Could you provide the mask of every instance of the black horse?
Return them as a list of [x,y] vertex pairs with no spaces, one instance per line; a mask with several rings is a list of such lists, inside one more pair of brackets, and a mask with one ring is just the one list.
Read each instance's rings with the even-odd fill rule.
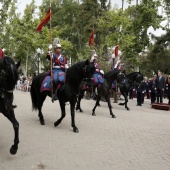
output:
[[[65,102],[69,101],[70,102],[71,116],[71,122],[72,120],[71,126],[73,127],[73,131],[75,132],[79,132],[78,129],[75,124],[75,106],[77,99],[77,95],[79,90],[79,86],[83,78],[88,78],[92,76],[95,70],[94,63],[90,63],[89,60],[84,61],[80,62],[79,62],[67,69],[66,76],[66,81],[64,87],[60,87],[63,89],[61,91],[59,88],[58,93],[58,97],[60,105],[61,111],[61,118],[57,120],[54,124],[55,127],[59,125],[66,114],[65,109]],[[41,111],[43,103],[45,100],[47,95],[51,97],[51,92],[47,91],[40,93],[40,89],[42,82],[47,75],[49,73],[41,73],[33,79],[32,85],[31,88],[31,92],[32,106],[34,110],[37,110],[38,108],[39,114],[39,119],[41,124],[43,125],[45,124],[42,112]]]
[[128,74],[125,79],[125,82],[123,83],[121,83],[118,85],[120,89],[121,94],[124,96],[125,100],[125,102],[123,103],[119,103],[119,105],[125,105],[125,108],[128,110],[130,110],[127,105],[128,101],[128,93],[133,82],[140,83],[141,83],[142,80],[143,82],[143,74],[142,74],[139,72],[133,72],[129,74]]
[[106,101],[108,104],[109,109],[110,113],[110,116],[111,114],[112,118],[116,118],[117,117],[113,114],[112,109],[112,107],[110,101],[110,93],[112,84],[115,79],[118,83],[123,83],[125,78],[125,71],[117,70],[113,70],[111,71],[110,71],[104,74],[104,82],[101,86],[97,88],[97,93],[98,93],[95,106],[94,107],[92,111],[92,116],[96,116],[95,111],[96,107],[99,106],[99,101],[100,101],[102,96],[105,97]]
[[17,70],[20,64],[20,62],[18,62],[15,66],[15,64],[12,58],[8,57],[2,57],[4,58],[0,59],[0,112],[6,117],[10,120],[13,125],[14,130],[15,134],[14,141],[14,145],[11,146],[10,151],[11,154],[16,154],[17,150],[18,150],[19,136],[19,124],[15,117],[13,105],[12,106],[13,98],[13,91],[18,79],[18,72]]
[[[90,84],[90,86],[86,88],[81,88],[84,86],[80,86],[79,91],[79,93],[77,103],[76,110],[80,110],[78,111],[83,112],[83,110],[82,110],[80,105],[81,101],[82,97],[83,99],[84,93],[87,90],[91,92],[92,91],[91,89],[93,88],[93,91],[97,88],[97,91],[98,95],[96,95],[96,99],[98,99],[99,101],[96,102],[97,106],[95,107],[100,106],[99,102],[101,98],[102,96],[105,97],[105,98],[108,103],[109,109],[110,107],[110,92],[112,83],[116,78],[119,82],[123,82],[121,81],[125,78],[125,74],[124,71],[116,70],[112,70],[114,71],[109,71],[109,72],[104,74],[104,83],[99,88],[95,87],[94,85],[92,88]],[[113,115],[112,112],[113,111],[110,111],[111,115]],[[91,114],[94,115],[95,115],[95,113]]]

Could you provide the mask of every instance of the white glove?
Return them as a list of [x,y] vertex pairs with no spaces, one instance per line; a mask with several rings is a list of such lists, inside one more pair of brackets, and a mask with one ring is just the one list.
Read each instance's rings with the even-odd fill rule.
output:
[[50,44],[48,48],[50,51],[52,48],[52,44]]
[[104,71],[102,70],[100,70],[100,73],[104,75]]
[[65,68],[69,68],[67,63],[66,65],[65,63]]

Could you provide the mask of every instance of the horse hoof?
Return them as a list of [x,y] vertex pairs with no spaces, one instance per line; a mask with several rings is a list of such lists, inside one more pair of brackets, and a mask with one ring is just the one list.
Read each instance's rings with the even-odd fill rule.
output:
[[45,121],[44,120],[40,120],[41,125],[45,125]]
[[94,113],[92,113],[92,116],[96,116],[96,114]]
[[81,110],[80,108],[80,112],[83,112],[82,108]]
[[77,108],[76,106],[76,110],[79,110],[78,106]]
[[112,118],[116,118],[116,116],[114,115],[112,115]]
[[73,132],[78,133],[79,133],[79,131],[77,127],[75,128],[73,128]]
[[17,153],[18,148],[15,148],[13,144],[12,147],[10,148],[10,152],[13,156],[14,155]]
[[58,121],[56,121],[54,124],[55,128],[56,127],[61,123]]
[[127,107],[127,111],[130,111],[129,107],[128,109]]

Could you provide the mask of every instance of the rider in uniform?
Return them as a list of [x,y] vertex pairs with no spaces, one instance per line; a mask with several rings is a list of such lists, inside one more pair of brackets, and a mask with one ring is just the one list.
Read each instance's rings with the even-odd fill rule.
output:
[[100,84],[103,84],[104,81],[103,76],[104,73],[103,70],[101,70],[99,65],[97,61],[97,54],[96,53],[92,56],[91,61],[92,62],[93,62],[95,67],[95,71],[93,76],[94,84],[95,82],[98,87],[102,85]]
[[61,43],[60,45],[59,43],[54,45],[54,53],[50,55],[51,51],[50,51],[51,46],[49,46],[49,50],[47,54],[47,59],[51,60],[50,59],[50,56],[52,56],[52,62],[53,64],[52,69],[54,86],[56,90],[55,91],[54,95],[52,97],[52,101],[53,101],[58,99],[57,95],[57,91],[61,86],[61,85],[65,83],[65,72],[68,67],[67,62],[67,61],[66,57],[62,54],[61,55],[62,49]]

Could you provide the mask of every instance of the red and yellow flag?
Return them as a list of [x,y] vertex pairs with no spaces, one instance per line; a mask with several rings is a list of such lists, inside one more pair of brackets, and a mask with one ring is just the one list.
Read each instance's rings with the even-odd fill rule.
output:
[[118,57],[118,45],[116,45],[114,52],[115,53],[115,57]]
[[40,32],[43,26],[49,21],[52,14],[51,13],[51,7],[44,16],[37,28],[36,31],[39,32]]
[[91,32],[91,34],[89,40],[89,46],[93,46],[94,44],[94,27]]

